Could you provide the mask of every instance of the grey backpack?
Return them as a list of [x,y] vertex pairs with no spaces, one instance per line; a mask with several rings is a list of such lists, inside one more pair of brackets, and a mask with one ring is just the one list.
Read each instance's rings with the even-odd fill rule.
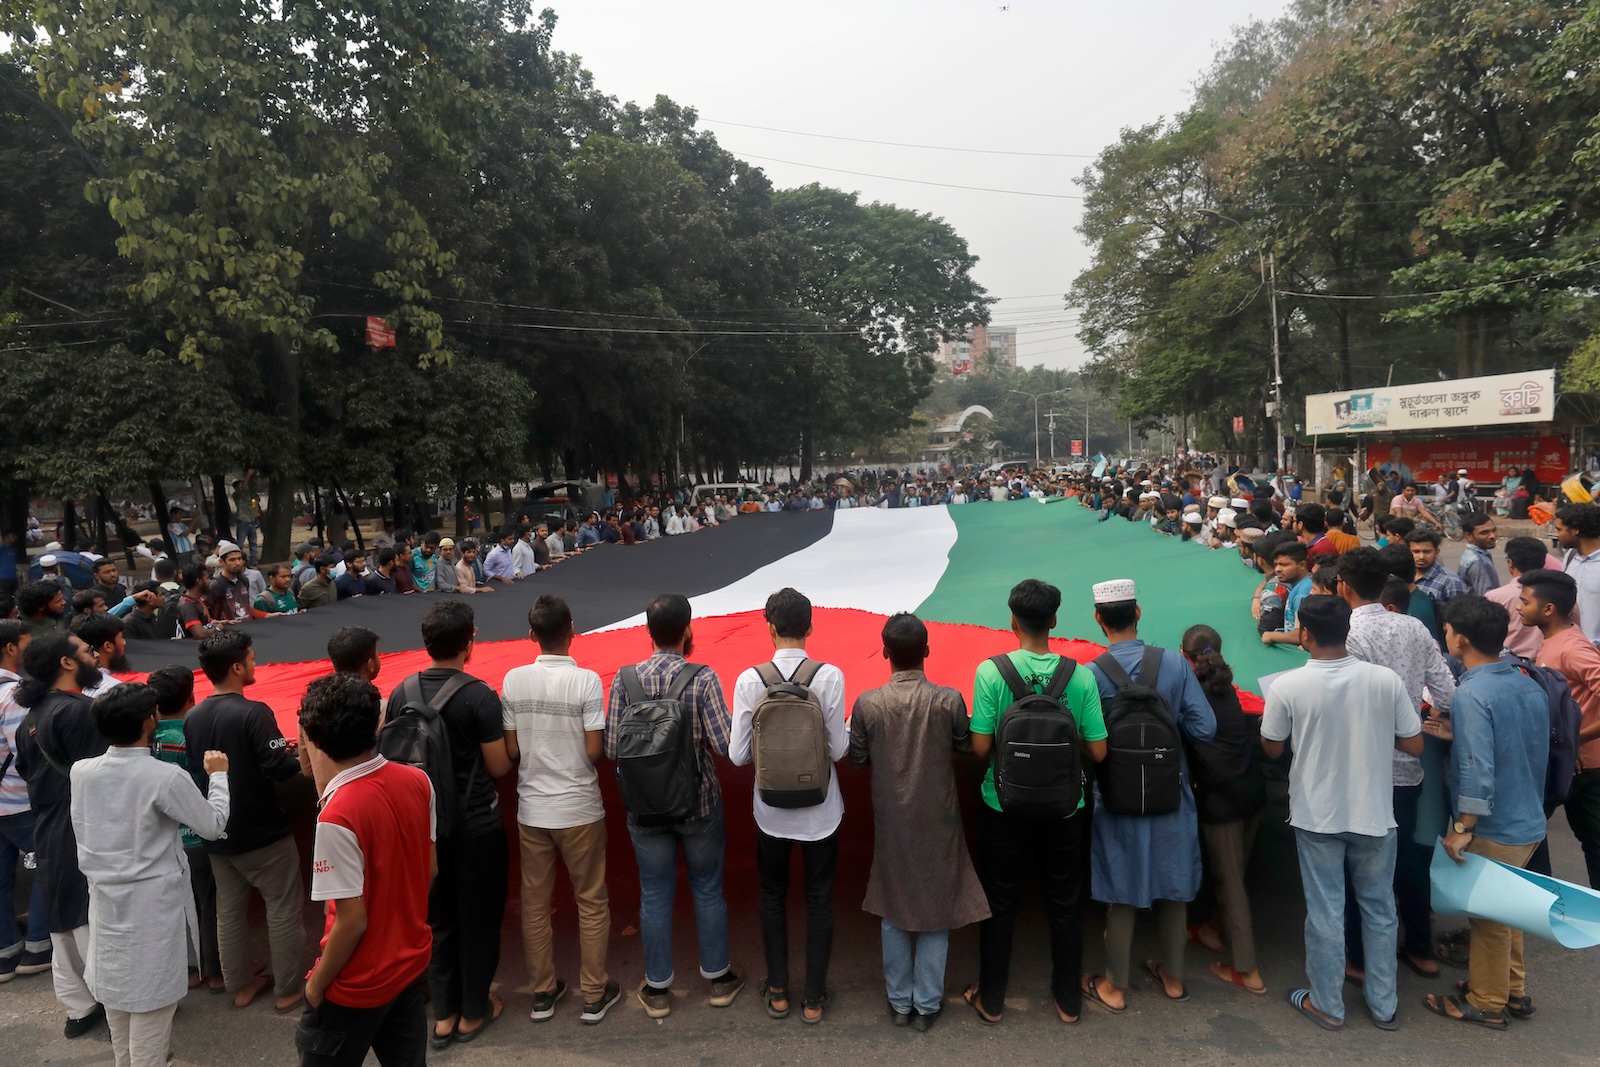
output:
[[799,808],[819,805],[826,799],[831,773],[826,725],[820,701],[810,687],[822,665],[808,658],[802,661],[788,680],[770,660],[755,668],[766,689],[753,708],[752,745],[758,794],[763,802],[774,808]]

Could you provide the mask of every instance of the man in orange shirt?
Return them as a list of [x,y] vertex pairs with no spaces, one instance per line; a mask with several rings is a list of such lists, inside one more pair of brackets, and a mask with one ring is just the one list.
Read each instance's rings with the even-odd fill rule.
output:
[[1522,574],[1519,610],[1524,623],[1541,629],[1544,637],[1536,663],[1558,671],[1565,677],[1582,714],[1577,772],[1565,803],[1568,822],[1582,846],[1591,887],[1600,887],[1600,650],[1590,643],[1583,631],[1570,621],[1577,602],[1577,583],[1572,576],[1552,570],[1537,570]]
[[1341,555],[1345,552],[1361,546],[1360,537],[1344,532],[1345,511],[1341,508],[1330,506],[1325,515],[1326,529],[1325,536]]

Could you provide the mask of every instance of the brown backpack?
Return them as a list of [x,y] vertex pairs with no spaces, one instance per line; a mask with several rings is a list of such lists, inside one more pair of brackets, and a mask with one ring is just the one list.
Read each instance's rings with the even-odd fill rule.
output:
[[755,668],[766,689],[754,706],[752,722],[752,744],[758,794],[763,802],[774,808],[798,808],[820,805],[826,798],[831,775],[826,724],[820,701],[810,687],[822,665],[808,658],[802,661],[788,680],[770,660]]

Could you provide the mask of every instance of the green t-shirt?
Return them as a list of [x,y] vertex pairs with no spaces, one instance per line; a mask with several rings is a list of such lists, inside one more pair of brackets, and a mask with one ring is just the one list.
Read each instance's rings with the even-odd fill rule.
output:
[[[985,660],[976,671],[972,704],[971,733],[994,735],[1001,713],[1015,700],[1009,688],[992,662]],[[1083,741],[1100,741],[1108,737],[1103,716],[1099,689],[1091,671],[1080,665],[1068,683],[1063,698],[1063,703],[1075,717]],[[1019,649],[1008,654],[1022,679],[1036,691],[1042,692],[1061,659],[1056,653],[1039,654]],[[981,794],[985,803],[994,810],[1002,810],[995,789],[992,760],[982,783]]]
[[298,613],[299,608],[295,597],[289,593],[278,593],[270,588],[256,597],[255,605],[258,609],[271,614],[281,613],[286,614]]
[[[160,760],[174,764],[185,770],[189,770],[183,719],[159,719],[152,743],[153,754]],[[179,827],[184,848],[198,848],[203,844],[202,839],[186,825]]]

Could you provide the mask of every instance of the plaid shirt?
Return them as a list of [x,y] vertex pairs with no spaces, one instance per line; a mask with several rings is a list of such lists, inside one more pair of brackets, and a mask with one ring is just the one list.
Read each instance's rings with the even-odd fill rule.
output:
[[[684,699],[693,713],[690,718],[692,743],[699,754],[699,790],[696,813],[701,819],[709,816],[721,799],[713,754],[727,756],[731,730],[731,718],[720,682],[714,670],[706,667],[699,672],[685,692]],[[650,658],[636,665],[641,685],[647,697],[655,698],[664,694],[686,661],[680,653],[656,651]],[[604,735],[604,753],[607,759],[616,759],[615,725],[627,703],[620,671],[613,678],[609,694]]]
[[1415,580],[1417,585],[1430,595],[1440,606],[1453,597],[1467,595],[1468,590],[1465,583],[1457,574],[1448,570],[1437,560],[1426,571],[1418,574]]

